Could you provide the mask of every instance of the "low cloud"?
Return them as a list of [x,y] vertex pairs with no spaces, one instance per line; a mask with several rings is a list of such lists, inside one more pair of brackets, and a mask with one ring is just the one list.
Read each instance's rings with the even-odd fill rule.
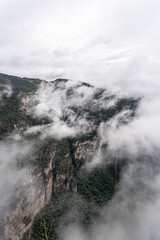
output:
[[89,240],[95,238],[99,240],[113,240],[117,239],[121,240],[146,239],[150,240],[154,239],[157,240],[160,238],[159,225],[160,217],[159,213],[160,209],[160,182],[159,169],[160,165],[156,163],[159,162],[159,158],[156,156],[152,156],[152,158],[148,158],[144,157],[138,160],[130,162],[124,172],[123,169],[123,174],[116,193],[112,200],[108,204],[100,210],[100,217],[92,224],[90,228],[87,232],[83,229],[74,227],[71,225],[67,230],[64,235],[64,240],[69,239],[74,239],[76,233],[78,239],[82,240],[85,239]]
[[[0,28],[2,33],[0,37],[1,71],[12,74],[31,77],[39,77],[51,80],[58,76],[88,82],[94,85],[108,88],[119,98],[125,97],[142,98],[136,111],[136,115],[132,119],[129,111],[122,112],[109,121],[101,124],[99,128],[99,135],[102,145],[107,144],[106,152],[99,151],[92,161],[93,166],[115,159],[120,160],[127,158],[129,162],[121,181],[119,191],[107,209],[103,209],[102,219],[97,224],[97,240],[110,240],[121,239],[125,240],[136,239],[159,240],[159,211],[160,207],[159,186],[159,165],[160,133],[160,99],[159,95],[160,83],[160,63],[159,38],[160,34],[159,27],[159,8],[160,4],[158,0],[148,1],[128,0],[114,1],[92,1],[92,4],[85,1],[78,4],[71,0],[66,3],[62,1],[47,2],[39,1],[27,1],[24,6],[19,0],[2,0],[0,4]],[[47,117],[51,122],[45,127],[40,126],[28,129],[29,133],[40,131],[42,135],[60,138],[67,136],[74,136],[79,133],[85,132],[88,126],[88,122],[84,121],[84,116],[76,118],[71,108],[75,103],[77,107],[84,105],[92,95],[92,88],[86,93],[84,87],[80,88],[81,92],[72,97],[73,101],[66,97],[66,89],[53,92],[54,88],[44,84],[32,99],[33,105],[29,112],[40,118]],[[73,231],[66,232],[65,239],[77,238],[82,239],[88,239],[82,232],[77,229]],[[68,122],[63,121],[63,117],[67,117]],[[80,97],[83,92],[85,97]]]
[[[101,95],[98,100],[94,97],[100,90],[93,87],[80,82],[68,81],[63,80],[49,83],[43,83],[38,90],[35,95],[31,97],[27,112],[35,117],[37,117],[40,119],[48,119],[49,123],[44,125],[29,128],[26,132],[26,134],[40,132],[42,138],[50,136],[54,138],[73,137],[79,134],[80,135],[88,131],[89,127],[93,124],[91,120],[87,119],[89,111],[96,111],[96,109],[107,109],[114,106],[117,100],[117,98],[107,91],[103,90]],[[105,99],[108,97],[108,100]]]
[[[97,152],[98,156],[99,157],[95,156],[92,161],[93,165],[97,163],[98,164],[102,163],[102,159],[105,159],[110,163],[110,159],[114,158],[119,160],[127,158],[128,159],[135,159],[141,156],[145,156],[152,157],[155,153],[159,154],[160,144],[160,129],[159,125],[160,117],[160,112],[158,108],[160,101],[159,97],[155,96],[150,98],[146,97],[140,100],[139,104],[136,110],[134,117],[131,117],[133,111],[127,110],[123,111],[115,116],[110,120],[106,122],[101,123],[98,131],[100,140],[100,146]],[[102,158],[100,156],[101,152],[101,148],[103,144],[107,145],[105,156],[105,158],[102,155]],[[104,155],[104,152],[101,153]]]
[[[33,115],[41,119],[46,118],[48,119],[50,123],[44,126],[35,127],[28,129],[27,133],[32,133],[38,131],[42,132],[42,137],[46,137],[50,136],[56,138],[61,138],[69,136],[75,136],[76,134],[85,132],[88,124],[85,120],[83,116],[78,117],[73,110],[72,107],[77,106],[75,107],[82,106],[93,93],[93,90],[89,88],[89,89],[82,87],[76,89],[78,84],[74,82],[68,82],[66,83],[62,81],[57,87],[57,83],[46,83],[42,84],[38,91],[32,98],[30,102],[30,105],[28,109],[28,113]],[[85,91],[84,93],[83,88]]]
[[12,87],[9,85],[6,86],[6,88],[5,86],[3,90],[0,90],[0,101],[2,101],[4,96],[8,98],[9,97],[12,95]]
[[159,27],[159,12],[158,10],[160,5],[158,0],[139,1],[135,0],[128,1],[124,0],[117,1],[95,0],[91,2],[81,1],[81,4],[71,0],[66,3],[63,1],[48,1],[44,4],[43,0],[33,1],[29,0],[23,4],[18,0],[0,1],[0,14],[1,18],[0,25],[0,29],[2,33],[0,39],[0,52],[2,57],[0,60],[0,71],[6,73],[16,75],[32,77],[37,77],[50,80],[59,76],[89,82],[98,86],[104,84],[107,86],[112,76],[123,77],[124,66],[133,59],[142,58],[152,57],[155,61],[159,61],[159,38],[160,34]]
[[21,185],[24,180],[24,176],[26,173],[27,169],[21,166],[23,162],[22,158],[23,159],[24,159],[30,154],[32,147],[32,145],[27,142],[23,141],[23,140],[20,136],[16,135],[10,135],[10,137],[0,142],[0,150],[1,154],[0,159],[0,191],[1,195],[0,204],[0,211],[1,211],[7,207],[8,209],[8,205],[10,198],[15,190],[15,188],[21,181]]
[[[159,149],[159,112],[157,109],[157,103],[159,103],[159,98],[158,94],[144,94],[140,101],[134,115],[132,110],[127,109],[123,110],[109,120],[100,124],[98,132],[100,139],[100,147],[93,159],[90,163],[92,168],[100,164],[107,163],[111,163],[116,160],[120,161],[127,160],[127,164],[122,173],[120,182],[116,193],[112,200],[104,208],[100,210],[101,216],[91,227],[88,233],[83,228],[71,225],[64,231],[63,240],[76,238],[81,240],[94,238],[96,233],[96,239],[103,240],[103,239],[112,240],[118,239],[122,240],[143,239],[153,239],[158,240],[160,236],[159,229],[160,190],[159,159],[160,154]],[[103,97],[99,102],[94,103],[93,98],[96,89],[92,88],[87,89],[83,86],[77,88],[77,84],[69,82],[60,84],[57,89],[56,82],[42,85],[31,101],[31,108],[29,108],[29,112],[40,118],[48,117],[51,121],[48,125],[40,126],[29,129],[30,133],[35,130],[47,135],[57,138],[67,136],[74,136],[75,127],[75,112],[72,118],[72,107],[84,107],[90,102],[90,108],[97,106],[102,107],[104,104]],[[70,131],[64,132],[63,123],[66,124],[64,120],[64,112],[70,116],[67,126],[71,127]],[[106,147],[105,151],[100,148],[105,144]],[[118,98],[114,98],[113,107]],[[148,92],[152,93],[151,89],[155,89],[149,87]],[[55,130],[59,127],[59,133]],[[58,121],[61,125],[56,125]],[[78,119],[82,119],[85,115]],[[78,125],[78,120],[76,123]]]

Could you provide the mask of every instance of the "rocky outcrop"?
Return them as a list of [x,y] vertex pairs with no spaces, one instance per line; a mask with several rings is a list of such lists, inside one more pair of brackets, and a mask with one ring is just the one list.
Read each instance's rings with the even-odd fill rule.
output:
[[66,148],[64,157],[59,152],[64,148],[60,149],[59,143],[51,142],[44,146],[39,153],[35,152],[31,157],[30,155],[30,160],[24,175],[23,179],[17,188],[14,192],[13,196],[5,211],[1,214],[0,221],[0,239],[5,240],[10,240],[8,239],[16,240],[21,239],[26,231],[31,229],[33,222],[34,218],[39,211],[50,201],[52,194],[57,194],[66,191],[77,191],[77,186],[74,180],[73,175],[73,170],[72,159],[70,153],[70,149]]
[[[5,240],[11,239],[16,240],[20,239],[23,235],[31,226],[33,222],[35,215],[47,204],[51,197],[52,193],[53,183],[52,164],[53,159],[51,156],[48,166],[42,171],[40,171],[38,166],[30,168],[31,169],[26,170],[25,176],[20,184],[21,185],[16,191],[13,196],[9,205],[3,214],[4,214],[0,221],[1,227],[0,235],[0,239]],[[34,173],[37,172],[37,175]]]
[[98,144],[98,138],[95,134],[95,136],[89,139],[85,139],[82,141],[76,140],[73,144],[74,153],[73,154],[73,158],[74,164],[78,167],[80,167],[80,165],[84,164],[85,161],[89,162],[93,157],[96,152]]
[[73,175],[69,173],[65,174],[67,173],[60,173],[62,174],[57,174],[55,179],[54,182],[54,193],[57,194],[55,193],[60,193],[64,191],[70,191],[77,192],[77,185],[75,181],[73,179]]
[[[26,231],[31,229],[36,214],[50,201],[51,197],[57,194],[70,191],[77,192],[77,185],[73,175],[74,170],[74,166],[79,167],[84,161],[92,158],[98,143],[97,136],[95,135],[88,138],[84,137],[83,139],[75,139],[70,146],[67,140],[55,141],[51,140],[48,144],[42,144],[35,153],[31,155],[27,165],[25,168],[26,170],[22,181],[16,188],[10,202],[0,217],[0,240],[8,240],[10,239],[15,240],[21,239]],[[22,121],[14,124],[14,128],[23,131],[27,123]],[[30,100],[28,95],[22,99],[22,109],[26,110]],[[98,127],[96,126],[91,126],[88,130],[88,134],[91,134]],[[72,153],[71,149],[75,149]]]
[[22,97],[21,101],[22,107],[21,105],[22,109],[22,110],[26,110],[29,104],[30,100],[30,96],[29,95],[25,95],[27,96]]

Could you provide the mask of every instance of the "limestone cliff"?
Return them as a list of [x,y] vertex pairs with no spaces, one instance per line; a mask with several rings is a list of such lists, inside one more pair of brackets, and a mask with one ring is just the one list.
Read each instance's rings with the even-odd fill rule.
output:
[[[79,83],[70,87],[68,80],[62,79],[57,79],[56,81],[49,83],[51,96],[55,93],[55,98],[50,103],[50,105],[56,101],[59,95],[62,93],[61,106],[55,104],[55,108],[49,108],[46,116],[42,110],[42,116],[35,116],[27,113],[29,106],[33,104],[37,105],[37,99],[32,98],[39,85],[43,81],[36,79],[23,79],[16,77],[0,74],[0,83],[6,85],[11,82],[13,86],[13,92],[10,98],[4,97],[3,102],[0,106],[0,140],[6,139],[6,135],[17,133],[23,136],[25,140],[34,145],[34,150],[26,159],[22,159],[20,166],[25,170],[22,178],[13,190],[9,204],[7,201],[5,208],[0,211],[0,239],[5,240],[17,240],[22,238],[24,234],[28,231],[27,240],[31,239],[30,238],[35,217],[42,209],[52,201],[52,207],[54,204],[54,199],[58,196],[68,193],[76,193],[79,189],[79,193],[91,200],[96,200],[99,196],[104,201],[110,197],[114,192],[115,185],[118,179],[114,168],[108,173],[104,173],[104,179],[101,173],[97,173],[96,177],[90,175],[92,182],[92,188],[96,183],[98,178],[101,183],[106,179],[106,198],[99,194],[105,192],[99,186],[103,184],[99,184],[96,190],[92,192],[90,188],[88,192],[87,177],[84,182],[81,175],[78,180],[78,174],[85,161],[89,163],[97,152],[98,149],[101,149],[98,137],[97,130],[100,124],[107,121],[124,109],[135,109],[137,101],[130,99],[118,99],[114,96],[110,96],[106,90],[102,89],[95,89],[87,83]],[[58,121],[63,123],[62,125],[67,124],[67,129],[72,129],[74,134],[64,135],[69,137],[55,137],[49,134],[55,120],[55,111],[61,107],[61,113]],[[44,130],[48,129],[47,135],[43,139],[43,134],[39,135],[41,132],[31,132],[27,136],[27,129],[33,129],[35,128]],[[112,192],[110,189],[108,182],[112,185]],[[112,177],[110,181],[108,178],[110,173]],[[48,89],[46,88],[46,95],[48,95]],[[80,127],[76,128],[79,121]],[[66,84],[68,81],[68,87],[66,90]],[[41,103],[41,96],[38,100]],[[108,105],[111,99],[112,104]],[[48,86],[47,81],[44,86]],[[46,104],[48,106],[49,97]],[[97,195],[92,198],[93,194]],[[107,194],[110,190],[111,194]]]
[[[60,164],[59,158],[59,143],[52,141],[50,141],[48,145],[43,147],[39,153],[36,152],[32,155],[28,165],[28,167],[23,178],[23,180],[15,190],[9,205],[5,209],[0,218],[0,239],[5,240],[11,239],[13,240],[17,240],[22,238],[25,232],[31,228],[35,215],[48,203],[51,198],[53,192],[55,194],[65,191],[77,191],[76,183],[74,182],[73,177],[72,159],[71,158],[69,149],[66,149],[67,153],[64,159],[62,157]],[[59,166],[65,162],[65,167],[61,167]]]

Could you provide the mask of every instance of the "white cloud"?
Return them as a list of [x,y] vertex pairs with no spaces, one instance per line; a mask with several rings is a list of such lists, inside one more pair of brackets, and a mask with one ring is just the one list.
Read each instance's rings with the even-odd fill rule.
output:
[[150,54],[159,56],[159,11],[159,3],[157,0],[139,1],[132,0],[129,2],[125,0],[115,1],[94,0],[90,1],[81,1],[81,3],[71,0],[66,2],[62,0],[32,1],[7,0],[0,2],[0,17],[1,15],[0,28],[2,33],[0,39],[1,46],[0,51],[2,57],[0,58],[1,66],[0,71],[23,76],[38,77],[51,79],[59,75],[85,81],[93,82],[97,85],[102,84],[108,85],[107,81],[115,74],[114,62],[121,68],[121,62],[127,62],[133,58],[143,54],[147,57]]
[[160,217],[160,188],[159,165],[156,164],[156,169],[152,166],[160,159],[156,159],[155,155],[154,158],[141,158],[140,161],[134,161],[129,164],[128,168],[123,171],[123,175],[117,192],[113,198],[108,204],[100,210],[101,217],[95,220],[88,232],[84,231],[80,228],[76,230],[76,226],[70,226],[66,231],[64,235],[64,240],[69,239],[74,239],[75,233],[76,233],[80,240],[87,239],[94,239],[96,234],[96,239],[101,240],[117,240],[115,239],[123,240],[144,239],[151,240],[153,239],[158,240],[160,237],[159,225]]
[[9,85],[5,87],[1,90],[0,91],[0,101],[2,101],[2,99],[4,96],[9,97],[12,95],[12,87]]
[[10,136],[10,139],[6,139],[0,142],[0,150],[1,154],[0,159],[0,192],[1,196],[0,203],[0,211],[4,210],[7,206],[8,209],[8,203],[10,199],[10,198],[15,190],[15,188],[19,182],[19,181],[23,182],[25,174],[26,174],[27,168],[17,166],[19,161],[28,156],[32,149],[32,145],[27,142],[23,141],[22,140],[19,135],[12,135],[14,136]]
[[[127,156],[136,157],[141,153],[149,158],[153,153],[158,155],[160,146],[160,112],[159,108],[160,102],[159,92],[160,86],[160,46],[159,42],[160,32],[160,17],[159,12],[160,4],[158,0],[133,0],[107,1],[103,0],[73,1],[56,0],[38,1],[0,0],[0,7],[0,71],[21,76],[38,77],[50,79],[61,76],[91,83],[97,86],[104,86],[121,96],[143,97],[134,119],[126,125],[118,125],[119,115],[103,126],[103,140],[108,143],[109,152],[120,157]],[[120,239],[154,239],[159,240],[159,195],[149,202],[145,202],[148,195],[144,195],[145,197],[140,200],[128,197],[116,208],[119,216],[108,225],[102,224],[98,233],[98,239]],[[47,88],[40,92],[41,99],[34,112],[39,116],[49,116],[55,123],[53,130],[60,138],[73,131],[58,119],[62,116],[61,101],[58,94],[51,98],[52,89]],[[151,167],[147,161],[148,172],[139,178],[152,187],[148,194],[159,193],[159,174],[155,174],[157,178],[153,180],[146,178],[147,174],[153,175],[152,171],[156,169],[159,159]],[[135,177],[141,166],[135,164]],[[132,174],[128,171],[128,179],[132,179],[135,184]],[[135,208],[129,208],[130,204],[138,203]],[[63,124],[62,135],[60,134],[59,127]],[[158,189],[153,189],[156,184]],[[81,103],[79,97],[77,103]],[[144,190],[148,190],[146,184]],[[68,106],[65,101],[64,107]],[[90,93],[84,95],[89,97]],[[73,123],[74,118],[70,118]]]
[[74,136],[86,132],[87,128],[90,124],[85,119],[85,115],[83,111],[79,117],[77,113],[76,114],[72,108],[75,107],[78,109],[78,107],[82,107],[90,101],[95,91],[95,89],[91,87],[87,87],[79,83],[72,81],[58,83],[58,89],[56,83],[42,83],[36,94],[32,96],[28,110],[28,114],[31,114],[39,118],[48,118],[50,122],[49,124],[42,126],[35,127],[29,128],[26,132],[26,134],[30,133],[41,132],[42,134],[42,138],[50,136],[56,138],[61,138],[69,136]]

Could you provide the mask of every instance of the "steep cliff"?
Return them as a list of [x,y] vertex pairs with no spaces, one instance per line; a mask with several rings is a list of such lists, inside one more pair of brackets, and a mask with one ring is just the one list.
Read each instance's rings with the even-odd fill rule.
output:
[[[54,156],[55,152],[53,143],[49,149],[45,148],[49,157],[48,162],[44,168],[37,164],[37,165],[28,166],[28,167],[23,178],[23,182],[19,183],[19,187],[17,187],[12,195],[9,206],[9,208],[7,205],[3,214],[4,215],[1,221],[1,239],[20,239],[26,231],[31,227],[33,220],[35,216],[45,205],[50,199],[52,194],[53,182],[53,176],[52,172],[54,161]],[[43,158],[43,152],[39,152],[38,155],[34,155],[30,156],[32,160],[36,160],[38,156],[39,157]]]
[[77,191],[77,186],[74,180],[73,175],[73,169],[72,160],[70,155],[70,151],[65,140],[59,142],[54,141],[50,139],[46,144],[46,142],[42,144],[41,148],[38,148],[29,158],[27,164],[27,169],[23,178],[23,182],[19,183],[19,188],[17,185],[10,201],[9,206],[6,207],[0,220],[1,225],[0,228],[0,239],[14,239],[12,240],[20,239],[23,235],[32,225],[34,218],[39,211],[48,203],[51,198],[52,194],[57,194],[66,191]]
[[[86,163],[90,164],[94,157],[100,158],[99,154],[106,146],[101,141],[99,137],[99,127],[101,123],[109,120],[123,109],[132,109],[132,118],[138,100],[130,99],[116,99],[116,97],[108,94],[104,89],[95,89],[87,83],[70,84],[68,80],[60,79],[50,83],[44,82],[44,84],[38,93],[36,91],[42,81],[38,79],[31,79],[21,78],[0,74],[0,90],[4,90],[8,85],[12,85],[12,92],[11,96],[3,95],[0,107],[0,138],[2,143],[7,142],[10,136],[14,139],[19,138],[26,143],[32,146],[30,153],[26,157],[16,158],[16,166],[24,171],[23,177],[19,181],[12,190],[12,195],[1,211],[0,224],[0,239],[5,240],[11,239],[16,240],[23,238],[35,240],[42,239],[60,239],[60,232],[62,232],[63,227],[72,222],[88,227],[91,222],[97,215],[97,208],[111,199],[115,192],[120,176],[121,167],[115,163],[111,164],[103,165],[103,168],[92,169],[92,171],[87,171],[84,167]],[[41,93],[41,90],[46,91],[46,94],[55,95],[52,101]],[[73,217],[70,216],[69,211],[76,211],[80,211]],[[47,108],[47,115],[43,108],[45,104],[50,104]],[[39,106],[44,110],[39,112]],[[32,111],[28,112],[30,105]],[[44,102],[41,101],[44,96]]]
[[[25,240],[29,239],[36,240],[43,238],[45,239],[56,240],[60,239],[64,229],[70,224],[82,225],[84,228],[88,228],[92,221],[96,219],[99,214],[98,212],[99,206],[103,206],[106,202],[112,198],[115,192],[120,177],[121,167],[122,166],[116,165],[103,166],[103,168],[94,169],[89,172],[82,168],[86,159],[92,159],[97,150],[99,144],[97,135],[87,135],[82,138],[68,139],[62,141],[59,145],[58,150],[59,148],[57,159],[60,159],[59,153],[64,151],[64,141],[65,143],[65,148],[68,144],[68,154],[64,153],[65,157],[58,161],[58,165],[55,165],[55,171],[57,174],[53,181],[54,186],[52,196],[49,202],[36,216],[30,233],[26,233],[23,239]],[[66,160],[70,154],[70,161]],[[59,167],[63,172],[59,173]],[[72,164],[70,165],[71,161],[72,159]],[[69,174],[71,170],[72,174]],[[72,181],[70,182],[71,177]]]

